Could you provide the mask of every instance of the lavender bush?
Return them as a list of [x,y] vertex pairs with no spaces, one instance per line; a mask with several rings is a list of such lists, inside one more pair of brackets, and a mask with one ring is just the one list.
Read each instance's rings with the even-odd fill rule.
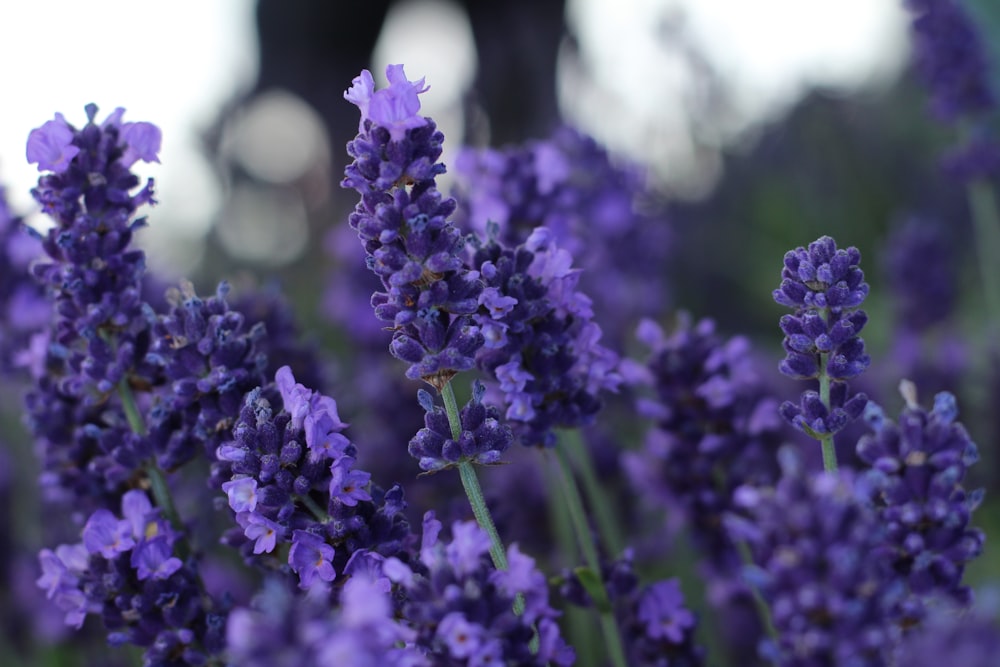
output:
[[[945,231],[925,221],[889,237],[886,296],[879,296],[877,261],[825,234],[768,258],[772,285],[741,293],[765,309],[776,303],[793,312],[774,316],[769,339],[727,332],[717,321],[671,309],[686,294],[667,269],[688,248],[635,166],[617,164],[593,139],[568,126],[521,146],[463,151],[454,197],[442,190],[444,135],[419,109],[427,84],[391,64],[382,88],[365,69],[343,95],[361,114],[342,183],[356,204],[329,237],[345,278],[331,277],[323,306],[351,347],[327,350],[303,338],[296,311],[277,290],[236,290],[224,281],[205,297],[187,280],[163,289],[137,241],[156,201],[153,181],[140,182],[133,166],[160,160],[161,132],[154,123],[127,121],[122,107],[103,117],[92,103],[79,123],[59,113],[28,134],[26,157],[42,173],[32,195],[51,225],[28,228],[0,198],[0,374],[21,403],[25,435],[4,433],[0,493],[8,510],[22,494],[49,519],[26,531],[12,516],[0,524],[0,621],[21,631],[0,643],[3,664],[233,665],[701,667],[886,667],[915,664],[994,664],[1000,643],[997,610],[975,600],[998,573],[981,564],[992,513],[980,456],[992,465],[990,395],[955,368],[917,364],[912,355],[944,326],[969,358],[994,359],[993,340],[965,333],[953,317],[960,290]],[[989,117],[996,104],[974,23],[957,0],[912,0],[916,61],[938,120],[973,122],[973,137],[945,162],[970,195],[979,247],[998,253]],[[994,274],[984,262],[974,322],[995,333]],[[888,328],[889,310],[898,314],[891,354],[859,336]],[[969,426],[960,423],[957,393],[910,381],[955,383],[967,389]],[[30,492],[6,471],[33,459]],[[54,613],[68,629],[43,631]],[[884,377],[905,368],[914,377]]]

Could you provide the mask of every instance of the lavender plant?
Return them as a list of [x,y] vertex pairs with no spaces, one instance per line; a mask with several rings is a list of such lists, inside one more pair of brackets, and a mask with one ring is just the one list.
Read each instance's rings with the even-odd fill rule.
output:
[[872,402],[866,409],[865,417],[875,432],[863,436],[857,443],[858,456],[872,468],[876,507],[886,534],[886,545],[894,572],[907,584],[908,595],[896,611],[901,626],[909,628],[921,623],[927,601],[936,598],[950,598],[955,606],[969,607],[973,592],[961,581],[966,565],[983,551],[984,533],[970,525],[972,511],[982,502],[983,489],[967,492],[962,485],[968,466],[979,460],[978,450],[963,426],[956,421],[957,407],[955,397],[945,391],[936,395],[933,409],[928,412],[917,405],[915,385],[904,381],[902,391],[906,404],[897,424],[887,419],[881,409]]
[[806,248],[800,247],[785,254],[781,285],[773,294],[775,302],[795,310],[793,315],[784,315],[780,321],[786,355],[779,368],[782,373],[795,379],[815,380],[817,388],[804,391],[797,404],[787,401],[780,406],[779,413],[794,427],[821,442],[825,467],[830,472],[838,467],[833,446],[833,436],[861,414],[867,401],[865,393],[851,393],[847,381],[861,374],[871,362],[859,333],[867,322],[867,314],[859,308],[870,290],[860,267],[860,253],[856,248],[838,249],[834,240],[825,236],[812,243]]
[[898,630],[890,621],[890,613],[900,596],[900,584],[890,573],[890,562],[881,555],[884,529],[873,507],[868,504],[850,471],[828,471],[812,474],[804,470],[793,450],[783,450],[781,477],[775,486],[762,488],[745,487],[738,493],[737,502],[748,514],[749,520],[730,519],[732,533],[750,543],[755,565],[747,568],[746,576],[766,599],[777,636],[763,641],[761,652],[775,664],[785,667],[813,665],[885,665],[898,641]]
[[[616,253],[588,250],[590,244],[651,221],[627,210],[638,188],[588,139],[572,131],[502,154],[482,153],[459,192],[476,200],[464,206],[438,191],[443,135],[419,110],[426,86],[392,65],[382,90],[365,70],[344,96],[362,112],[343,184],[361,196],[347,224],[362,239],[366,266],[379,282],[370,304],[404,376],[433,386],[416,392],[424,423],[394,425],[396,459],[406,446],[425,482],[436,485],[456,468],[470,508],[424,507],[421,535],[411,530],[403,484],[360,462],[367,446],[340,416],[365,407],[382,420],[401,419],[388,391],[379,392],[384,363],[330,386],[312,349],[300,347],[295,323],[280,296],[257,294],[231,302],[226,282],[207,298],[184,281],[161,302],[147,296],[145,257],[133,242],[154,189],[131,173],[136,161],[157,162],[161,135],[151,123],[126,123],[121,108],[100,122],[92,104],[80,129],[59,115],[29,135],[27,157],[44,172],[33,195],[55,225],[37,236],[47,257],[30,268],[48,298],[49,326],[26,348],[26,337],[0,337],[0,348],[14,340],[35,381],[25,400],[48,506],[69,509],[73,537],[41,548],[37,584],[73,628],[98,625],[111,647],[138,646],[145,666],[328,664],[473,667],[479,665],[698,666],[726,659],[752,665],[882,667],[959,657],[970,665],[996,647],[996,628],[973,616],[964,630],[939,617],[970,606],[973,590],[964,573],[985,544],[971,517],[984,495],[963,486],[977,452],[950,394],[939,394],[929,412],[918,405],[911,387],[897,424],[848,384],[871,364],[864,343],[866,285],[857,248],[840,249],[828,235],[786,254],[776,301],[795,312],[782,318],[784,375],[811,383],[798,402],[777,406],[747,338],[723,336],[708,318],[695,323],[681,313],[671,333],[649,319],[639,326],[639,338],[652,352],[647,362],[625,361],[603,341],[603,318],[615,312],[608,292],[591,301],[583,276],[602,283]],[[500,538],[478,476],[501,464],[523,485],[552,486],[527,493],[494,485],[491,497],[509,522],[553,519],[537,533],[561,536],[530,556]],[[598,454],[630,497],[627,521],[593,480],[584,498],[575,477],[597,479],[587,456],[569,462],[579,430],[602,420],[607,435]],[[698,554],[691,579],[664,572],[664,517],[645,525],[636,499],[682,518]],[[753,600],[755,625],[735,650],[703,624],[704,615]],[[855,442],[863,470],[838,470],[831,439],[863,413],[872,432]],[[780,431],[781,419],[822,444],[825,471],[812,471]],[[608,393],[624,390],[629,399],[644,384],[657,393],[625,414],[601,410]],[[627,280],[606,282],[633,290],[663,248],[644,248]],[[974,88],[945,116],[986,110],[993,98]],[[636,293],[610,325],[616,343],[644,299]],[[332,396],[362,381],[373,388],[347,410]],[[645,443],[632,443],[636,416],[655,421]],[[460,408],[453,381],[464,372],[472,391]],[[911,4],[930,19],[943,20],[930,0]],[[905,309],[913,318],[942,319],[915,303]],[[546,483],[535,474],[539,456],[552,463]],[[212,564],[221,561],[238,582],[215,576]],[[940,652],[944,641],[964,643],[949,656]],[[584,641],[599,624],[601,647]],[[13,224],[0,207],[0,235]],[[488,203],[506,219],[488,220]],[[0,298],[12,295],[5,273]],[[358,314],[353,294],[344,313]]]

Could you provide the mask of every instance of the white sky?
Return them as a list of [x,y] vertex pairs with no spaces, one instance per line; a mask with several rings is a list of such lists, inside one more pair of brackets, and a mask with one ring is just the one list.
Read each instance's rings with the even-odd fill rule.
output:
[[[95,101],[103,115],[122,105],[128,110],[126,119],[152,121],[164,129],[163,164],[146,168],[159,182],[160,213],[180,234],[200,235],[219,204],[218,188],[198,150],[197,133],[214,119],[220,104],[251,83],[256,71],[253,0],[173,0],[156,2],[129,0],[2,0],[0,6],[0,93],[4,99],[0,137],[0,178],[15,206],[30,206],[28,192],[38,173],[23,161],[26,134],[61,110],[74,124],[84,123],[83,105]],[[808,83],[851,86],[892,77],[902,64],[906,26],[900,0],[584,0],[569,0],[569,15],[587,49],[588,61],[596,66],[597,87],[578,93],[571,110],[595,136],[622,150],[662,148],[667,159],[682,159],[684,141],[676,135],[682,101],[676,89],[692,83],[656,39],[657,17],[669,17],[673,8],[684,7],[689,32],[710,46],[709,56],[723,73],[738,82],[736,103],[749,119],[771,116]],[[420,40],[407,43],[405,35],[415,33],[411,17],[400,11],[408,28],[381,42],[376,62],[404,62],[411,77],[426,76],[432,87],[425,99],[427,109],[444,109],[470,71],[457,69],[469,34],[456,38],[463,25],[443,16],[419,31]],[[647,130],[631,136],[615,131],[625,125]],[[443,130],[460,120],[439,118]],[[650,140],[651,133],[664,139],[662,145]],[[421,50],[421,44],[434,44],[433,51]],[[608,91],[618,103],[608,105]],[[436,27],[441,34],[427,37]]]

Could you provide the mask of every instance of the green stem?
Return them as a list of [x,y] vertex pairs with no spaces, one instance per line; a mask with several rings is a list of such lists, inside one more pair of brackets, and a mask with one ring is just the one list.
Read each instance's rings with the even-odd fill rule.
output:
[[473,464],[467,461],[462,461],[458,466],[462,483],[477,521],[490,538],[490,555],[495,567],[499,570],[508,570],[508,564],[505,550],[485,501]]
[[[490,538],[490,555],[496,569],[505,570],[509,569],[505,549],[487,505],[473,464],[467,460],[463,460],[457,465],[464,489],[477,522]],[[440,391],[454,441],[458,441],[461,435],[461,425],[459,412],[453,389],[449,381]],[[514,612],[519,615],[524,612],[524,597],[519,594],[515,599]]]
[[587,499],[597,525],[598,532],[608,554],[621,554],[624,548],[624,543],[619,526],[613,500],[604,490],[598,479],[589,453],[578,429],[561,431],[557,447],[563,448],[580,476]]
[[[598,667],[601,655],[599,647],[600,636],[594,625],[595,618],[588,609],[569,604],[563,608],[563,616],[570,643],[576,650],[578,667]],[[577,561],[577,552],[575,532],[570,519],[566,503],[550,502],[550,525],[565,566],[568,568]],[[553,466],[545,465],[546,490],[561,488],[560,475]]]
[[[833,434],[823,434],[820,438],[824,470],[828,472],[836,472],[838,467]],[[827,408],[828,414],[831,406],[830,389],[830,379],[826,369],[828,357],[826,353],[821,353],[820,355],[818,382],[819,380],[819,393],[821,402]]]
[[594,601],[600,613],[600,624],[611,662],[616,667],[628,667],[621,638],[601,576],[600,562],[583,506],[582,499],[565,452],[557,447],[554,451],[556,466],[560,472],[560,480],[566,506],[575,530],[578,544],[587,566],[596,577],[597,591],[602,598]]
[[995,331],[1000,324],[1000,263],[997,259],[1000,254],[1000,214],[993,188],[984,180],[977,180],[967,185],[968,199],[976,236],[978,241],[975,245],[990,331]]

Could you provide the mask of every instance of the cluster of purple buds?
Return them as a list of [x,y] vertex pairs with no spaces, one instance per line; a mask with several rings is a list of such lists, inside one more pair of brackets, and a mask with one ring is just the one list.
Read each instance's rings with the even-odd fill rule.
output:
[[200,455],[213,461],[217,447],[228,438],[246,392],[263,383],[268,356],[264,348],[270,340],[261,324],[250,328],[240,312],[229,308],[226,299],[230,287],[224,282],[219,285],[215,296],[205,299],[198,297],[189,282],[167,291],[169,311],[155,319],[150,348],[145,360],[159,369],[168,392],[159,395],[149,411],[149,438],[160,468],[170,471]]
[[114,506],[133,472],[153,456],[149,446],[113,395],[136,384],[155,385],[159,370],[145,361],[155,316],[142,299],[141,283],[145,268],[144,252],[130,246],[134,232],[144,221],[132,217],[141,204],[152,203],[152,180],[134,195],[130,192],[141,184],[130,168],[137,160],[156,161],[160,143],[159,129],[148,123],[123,123],[121,107],[100,124],[95,123],[96,105],[87,105],[88,123],[81,129],[72,128],[61,115],[30,132],[26,157],[44,173],[31,193],[54,222],[41,241],[47,259],[32,264],[32,273],[53,301],[52,330],[33,339],[31,365],[38,384],[27,396],[28,423],[39,442],[43,460],[43,483],[51,497],[61,496],[85,501],[83,508]]
[[486,342],[476,357],[477,365],[497,379],[507,407],[506,415],[523,444],[551,446],[555,441],[554,428],[574,428],[591,423],[601,406],[600,391],[617,391],[622,378],[617,371],[618,356],[600,343],[602,331],[594,320],[591,299],[577,289],[581,271],[573,268],[571,254],[557,246],[551,232],[544,227],[535,229],[524,243],[514,248],[505,248],[493,239],[476,250],[472,261],[479,271],[486,286],[479,298],[481,308],[476,320]]
[[498,408],[481,402],[486,390],[485,385],[477,380],[473,384],[472,396],[467,404],[459,411],[460,435],[455,439],[445,409],[435,404],[431,394],[422,389],[418,391],[418,399],[425,412],[425,427],[419,430],[409,443],[409,454],[419,461],[420,469],[427,471],[437,471],[467,461],[483,465],[497,464],[513,440],[511,427],[501,422]]
[[[384,492],[371,484],[370,474],[355,467],[357,449],[342,432],[345,427],[338,414],[335,400],[297,384],[288,366],[277,372],[274,386],[249,391],[233,431],[234,440],[219,447],[212,477],[225,494],[241,529],[232,530],[226,541],[239,546],[247,562],[268,569],[288,567],[297,574],[303,589],[333,582],[355,552],[368,549],[386,556],[400,552],[409,533],[401,487],[395,486]],[[272,407],[279,399],[283,407],[278,412]]]
[[225,616],[202,590],[194,564],[184,562],[174,555],[179,549],[178,536],[142,490],[131,490],[121,497],[121,518],[105,508],[92,513],[82,530],[82,543],[58,546],[55,550],[43,549],[39,555],[42,573],[37,583],[66,615],[66,623],[79,628],[87,615],[99,615],[109,632],[108,641],[113,646],[131,644],[147,648],[145,665],[176,664],[169,661],[180,658],[187,664],[203,664],[208,656],[217,655],[223,649]]
[[780,326],[785,336],[783,344],[786,354],[778,369],[791,378],[818,381],[819,391],[811,389],[803,392],[798,405],[786,401],[780,408],[780,414],[796,428],[818,440],[836,433],[860,415],[867,401],[865,394],[850,394],[847,381],[861,374],[871,364],[859,333],[867,322],[867,314],[859,308],[870,290],[860,266],[860,253],[856,248],[838,249],[833,238],[825,236],[808,245],[785,253],[781,286],[772,294],[776,302],[795,310],[794,314],[781,316]]
[[381,279],[384,291],[374,293],[371,301],[378,319],[392,323],[393,337],[389,348],[394,356],[410,364],[406,377],[423,379],[440,389],[455,373],[474,368],[476,351],[483,345],[483,337],[472,317],[478,308],[482,284],[477,273],[468,269],[461,258],[466,239],[448,219],[457,206],[453,199],[444,199],[436,186],[435,177],[445,171],[439,162],[443,138],[431,119],[419,116],[419,94],[427,90],[422,81],[408,82],[400,65],[390,65],[387,70],[390,87],[375,92],[371,74],[365,70],[344,97],[362,110],[358,136],[348,144],[348,151],[356,160],[346,168],[343,186],[357,190],[362,197],[348,221],[364,243],[369,268]]
[[898,628],[891,622],[891,612],[902,596],[901,583],[894,575],[884,547],[885,541],[882,521],[868,501],[865,488],[850,471],[807,473],[793,450],[781,450],[782,477],[774,487],[743,487],[737,494],[737,505],[742,514],[728,516],[727,525],[735,540],[743,540],[749,545],[754,565],[746,568],[745,576],[768,603],[776,637],[763,640],[759,651],[780,667],[805,667],[813,665],[856,665],[860,667],[881,667],[898,642]]
[[749,341],[741,336],[723,340],[710,319],[692,323],[686,313],[680,313],[675,328],[669,335],[651,319],[640,322],[636,336],[652,351],[645,363],[623,364],[623,371],[632,386],[652,386],[656,396],[638,400],[637,413],[655,421],[641,450],[625,453],[622,460],[629,477],[652,507],[665,506],[680,519],[692,538],[713,578],[732,571],[741,560],[722,524],[722,517],[734,510],[734,493],[741,485],[772,485],[779,475],[775,458],[781,439],[781,421],[777,414],[777,400],[766,390],[753,358]]
[[977,448],[962,425],[956,421],[957,411],[955,397],[945,391],[936,395],[933,409],[928,412],[917,405],[914,386],[904,382],[902,386],[907,405],[896,424],[889,420],[877,405],[870,403],[864,415],[875,432],[861,437],[857,445],[858,457],[871,466],[875,504],[885,530],[885,540],[892,557],[893,569],[907,583],[910,595],[901,604],[898,612],[901,624],[910,627],[920,622],[928,598],[948,596],[958,606],[969,606],[973,593],[961,582],[966,564],[981,553],[985,537],[982,531],[970,526],[971,514],[983,499],[983,489],[967,493],[961,484],[969,465],[978,460]]
[[[575,653],[562,639],[556,619],[558,613],[550,607],[545,575],[537,569],[533,559],[521,553],[515,544],[507,548],[508,570],[495,570],[489,556],[490,542],[486,533],[473,522],[457,522],[452,526],[450,543],[439,540],[443,524],[429,511],[424,518],[419,560],[407,564],[396,558],[389,558],[380,564],[381,575],[398,587],[405,596],[401,606],[401,615],[416,633],[415,645],[444,660],[441,664],[469,667],[476,665],[568,666],[574,663]],[[515,598],[523,596],[524,610],[520,615],[514,612]],[[537,633],[537,649],[531,649],[532,639]]]
[[[97,106],[87,105],[88,124],[80,131],[69,126],[61,115],[30,132],[26,157],[41,170],[53,172],[42,176],[32,194],[56,225],[43,237],[43,249],[51,260],[34,264],[32,273],[56,298],[53,343],[71,348],[67,365],[75,371],[76,378],[68,382],[77,393],[92,389],[102,395],[113,390],[141,360],[142,342],[139,338],[149,326],[150,317],[145,311],[140,286],[146,263],[143,251],[129,247],[135,230],[145,222],[131,219],[138,206],[152,202],[152,180],[135,195],[129,194],[140,182],[129,169],[137,160],[156,161],[160,145],[160,131],[150,123],[122,123],[123,109],[119,108],[99,125],[94,122]],[[85,355],[87,366],[79,368]]]

